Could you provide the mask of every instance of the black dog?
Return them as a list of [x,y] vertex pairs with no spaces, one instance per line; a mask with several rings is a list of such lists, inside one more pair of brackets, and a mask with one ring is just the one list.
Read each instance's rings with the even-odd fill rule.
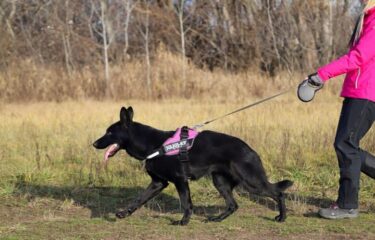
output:
[[[226,211],[218,216],[208,217],[208,221],[221,221],[237,210],[238,206],[232,194],[233,188],[240,184],[248,191],[255,194],[269,197],[277,202],[280,214],[275,219],[280,222],[285,221],[286,213],[284,191],[294,183],[286,180],[273,184],[268,181],[259,156],[243,141],[235,137],[212,131],[203,131],[196,137],[194,145],[189,152],[191,179],[196,180],[205,175],[211,175],[215,186],[226,202]],[[108,128],[105,135],[97,140],[93,145],[96,149],[103,149],[111,146],[106,155],[107,159],[117,153],[120,149],[124,149],[131,156],[139,160],[143,160],[157,149],[169,138],[173,135],[174,131],[162,131],[133,121],[133,109],[122,107],[120,113],[120,121],[115,123]],[[173,224],[186,225],[191,217],[193,207],[190,196],[189,183],[185,180],[178,156],[160,156],[146,161],[146,169],[152,180],[148,187],[127,209],[116,214],[117,218],[123,218],[128,216],[167,187],[168,182],[172,182],[177,189],[184,212],[183,218]]]

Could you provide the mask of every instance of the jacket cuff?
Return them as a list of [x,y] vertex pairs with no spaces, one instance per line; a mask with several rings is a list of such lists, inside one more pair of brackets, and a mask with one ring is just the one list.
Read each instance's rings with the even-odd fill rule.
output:
[[330,79],[329,74],[322,69],[319,69],[317,72],[318,76],[320,77],[323,82],[325,82],[329,80]]

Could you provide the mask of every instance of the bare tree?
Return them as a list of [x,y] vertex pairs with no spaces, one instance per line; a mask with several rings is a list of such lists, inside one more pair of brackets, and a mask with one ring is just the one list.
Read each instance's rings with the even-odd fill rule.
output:
[[12,22],[14,21],[14,17],[16,13],[16,5],[15,7],[16,2],[14,1],[4,1],[0,2],[0,32],[1,36],[0,41],[0,66],[9,60],[6,55],[12,45],[18,41],[17,37],[13,29]]
[[186,92],[186,54],[185,39],[185,35],[186,31],[184,25],[184,12],[186,0],[179,0],[178,4],[176,8],[176,14],[178,15],[179,25],[179,30],[181,45],[181,49],[182,69],[182,88],[183,92]]
[[[16,9],[16,0],[5,0],[1,3],[0,4],[0,23],[3,22],[5,22],[5,24],[7,27],[10,34],[13,38],[15,38],[15,34],[13,30],[12,23],[14,15],[15,17]],[[6,11],[6,9],[7,8],[10,10]]]
[[106,0],[101,0],[100,2],[101,18],[102,30],[103,48],[103,52],[105,68],[105,72],[106,92],[106,96],[108,97],[110,93],[110,79],[108,55],[108,49],[110,45],[111,41],[108,37],[108,25],[106,24],[109,24],[107,18],[107,4]]
[[96,1],[92,0],[91,5],[98,18],[98,21],[94,23],[94,27],[93,28],[95,32],[99,37],[99,40],[102,44],[103,57],[104,69],[105,89],[105,93],[106,97],[110,96],[112,91],[111,88],[110,70],[109,57],[109,49],[113,41],[115,36],[115,32],[112,25],[112,19],[109,13],[107,0],[100,0],[98,5]]
[[71,1],[67,0],[65,2],[66,15],[65,13],[65,31],[62,31],[61,36],[62,34],[62,40],[64,48],[65,63],[68,74],[71,78],[72,75],[72,71],[73,65],[72,57],[71,38],[71,25],[73,24],[73,20],[71,14],[69,2]]
[[281,57],[278,49],[277,42],[275,34],[274,26],[271,14],[271,5],[270,0],[267,0],[267,10],[268,24],[272,38],[273,48],[277,57],[277,58],[279,62],[281,61]]
[[151,97],[152,93],[151,70],[150,41],[150,1],[146,1],[145,6],[144,5],[145,10],[143,12],[144,18],[143,23],[142,25],[138,27],[141,34],[143,38],[145,54],[146,70],[146,83],[147,93],[148,97]]
[[323,60],[324,62],[328,62],[332,57],[333,51],[333,20],[333,7],[334,1],[330,0],[323,0],[321,1],[322,7],[322,12],[321,10],[322,15],[321,20],[322,18],[322,28],[323,28],[321,32],[322,34],[322,40],[321,40],[324,47],[323,50]]
[[125,12],[126,16],[124,26],[124,38],[125,44],[123,52],[124,52],[125,60],[128,56],[129,42],[129,29],[130,19],[133,11],[136,5],[137,1],[133,0],[134,1],[128,0],[123,0],[123,3],[125,7]]

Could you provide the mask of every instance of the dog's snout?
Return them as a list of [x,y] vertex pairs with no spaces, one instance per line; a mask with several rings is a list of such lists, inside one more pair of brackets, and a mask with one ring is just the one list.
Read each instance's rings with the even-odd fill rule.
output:
[[93,147],[97,149],[104,149],[110,145],[111,144],[108,144],[106,139],[104,138],[100,138],[98,139],[93,143]]

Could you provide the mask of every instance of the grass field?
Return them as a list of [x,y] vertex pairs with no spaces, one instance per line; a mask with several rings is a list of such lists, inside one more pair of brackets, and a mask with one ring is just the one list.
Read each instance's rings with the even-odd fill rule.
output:
[[[222,114],[257,99],[251,98],[233,102],[209,100],[204,102],[198,100],[102,102],[91,101],[52,103],[0,104],[0,239],[221,239],[375,239],[375,181],[362,175],[360,193],[361,215],[356,220],[328,221],[316,217],[318,207],[327,206],[335,199],[338,185],[338,170],[334,150],[332,146],[342,100],[334,96],[328,90],[321,93],[314,103],[302,104],[291,94],[209,125],[205,128],[237,136],[243,139],[259,153],[271,182],[288,178],[296,183],[288,191],[288,220],[282,224],[274,222],[273,217],[277,215],[273,202],[266,199],[250,196],[240,189],[234,194],[241,208],[234,215],[220,223],[202,223],[206,216],[223,211],[224,203],[208,178],[191,183],[192,197],[195,208],[191,223],[184,227],[170,226],[171,221],[180,219],[182,215],[176,191],[171,185],[158,197],[127,219],[116,221],[114,214],[118,208],[125,207],[150,181],[141,163],[122,152],[111,159],[107,170],[100,165],[104,152],[93,150],[92,142],[103,133],[109,124],[118,120],[120,106],[132,105],[135,111],[135,120],[162,129],[171,130],[185,124],[192,125]],[[375,152],[375,136],[372,130],[361,144],[366,149]]]

